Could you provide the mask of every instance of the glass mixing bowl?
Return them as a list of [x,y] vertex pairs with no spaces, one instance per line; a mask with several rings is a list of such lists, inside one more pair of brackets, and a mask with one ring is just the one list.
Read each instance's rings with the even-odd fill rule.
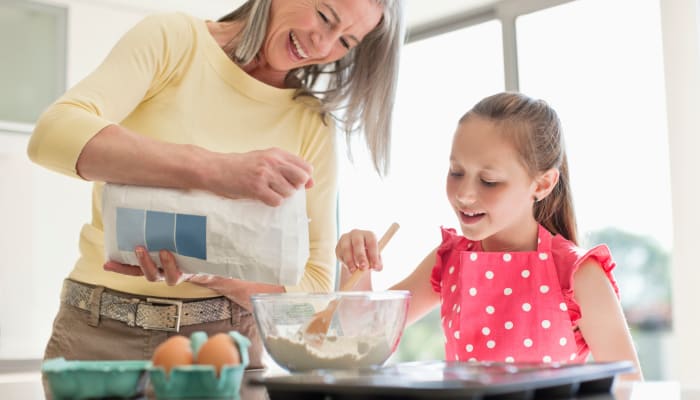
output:
[[[289,371],[306,371],[314,369],[350,369],[382,366],[397,348],[405,326],[410,296],[409,291],[392,291],[359,292],[305,293],[258,294],[251,297],[255,319],[266,350],[275,362]],[[304,333],[310,320],[321,311],[328,312],[329,308],[332,312],[329,327],[322,341],[310,340]]]

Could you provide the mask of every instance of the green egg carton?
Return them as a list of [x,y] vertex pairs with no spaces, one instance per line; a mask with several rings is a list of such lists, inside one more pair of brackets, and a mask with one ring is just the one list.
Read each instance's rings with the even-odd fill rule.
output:
[[147,376],[146,372],[151,366],[151,361],[136,360],[94,361],[68,360],[61,357],[44,361],[42,365],[42,372],[46,377],[53,400],[104,398],[131,398],[143,393],[146,385]]
[[[150,366],[149,370],[150,380],[157,399],[189,399],[216,398],[239,399],[241,383],[245,369],[249,362],[248,348],[251,342],[244,336],[235,331],[230,331],[229,334],[237,345],[240,354],[241,364],[234,366],[224,366],[218,378],[214,366],[193,364],[172,368],[168,375],[162,367]],[[193,354],[197,354],[200,347],[209,338],[205,332],[194,332],[190,338]]]

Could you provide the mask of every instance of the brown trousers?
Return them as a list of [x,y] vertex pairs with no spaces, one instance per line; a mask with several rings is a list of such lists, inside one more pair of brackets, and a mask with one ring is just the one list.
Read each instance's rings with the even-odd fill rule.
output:
[[[228,319],[181,327],[179,333],[154,330],[146,330],[140,327],[130,327],[125,323],[100,316],[98,326],[90,326],[89,321],[95,318],[90,312],[62,303],[53,324],[53,329],[45,350],[44,359],[63,357],[68,360],[150,360],[156,347],[167,338],[177,334],[187,336],[196,331],[204,331],[211,335],[220,332],[235,330],[250,339],[249,355],[250,361],[248,369],[264,368],[261,360],[263,350],[262,343],[252,314],[235,303],[230,301],[232,317]],[[44,387],[48,397],[48,388],[44,378]]]

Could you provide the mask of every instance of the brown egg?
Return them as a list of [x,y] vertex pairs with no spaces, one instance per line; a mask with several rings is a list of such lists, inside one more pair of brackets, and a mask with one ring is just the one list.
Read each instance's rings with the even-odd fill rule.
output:
[[228,333],[219,333],[212,336],[201,346],[197,355],[197,364],[206,365],[212,365],[215,367],[217,376],[219,376],[223,367],[227,365],[237,365],[241,362],[238,348],[233,338]]
[[193,363],[193,354],[190,345],[190,339],[181,335],[177,335],[169,338],[156,347],[152,359],[153,366],[159,366],[163,368],[168,375],[172,368],[183,365],[188,365]]

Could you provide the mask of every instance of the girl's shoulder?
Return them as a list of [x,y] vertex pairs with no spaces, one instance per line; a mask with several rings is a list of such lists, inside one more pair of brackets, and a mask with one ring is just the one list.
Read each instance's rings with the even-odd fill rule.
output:
[[469,250],[475,246],[476,243],[457,233],[457,231],[453,228],[447,228],[441,225],[440,229],[442,237],[442,241],[437,250],[435,263],[431,275],[431,283],[434,290],[439,293],[441,289],[441,284],[443,271],[443,267],[448,264],[452,264],[455,260],[452,260],[453,255],[457,255],[460,251]]
[[551,245],[552,256],[558,272],[561,286],[566,291],[573,290],[573,276],[578,269],[585,261],[590,260],[595,261],[603,270],[612,284],[617,294],[618,290],[612,271],[616,265],[608,246],[604,244],[600,244],[588,249],[581,248],[574,243],[559,235],[553,235]]
[[455,249],[464,250],[470,250],[477,243],[468,239],[460,234],[453,228],[447,228],[441,225],[440,229],[442,237],[442,241],[440,246],[437,252],[443,252]]

